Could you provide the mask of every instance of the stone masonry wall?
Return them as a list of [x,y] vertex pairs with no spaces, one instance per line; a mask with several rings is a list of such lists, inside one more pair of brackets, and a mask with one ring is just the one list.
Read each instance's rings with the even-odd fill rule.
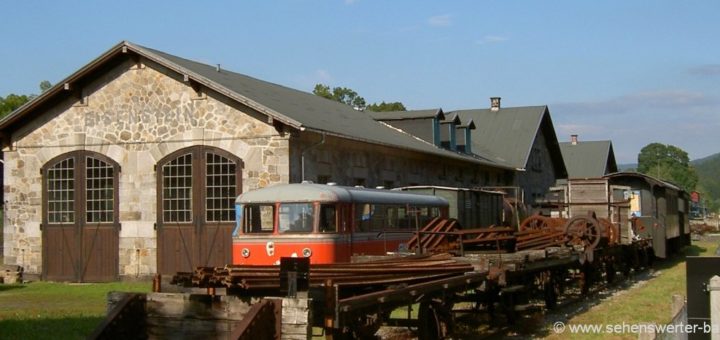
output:
[[319,144],[322,139],[319,134],[306,133],[292,140],[290,160],[291,166],[292,182],[301,182],[302,154],[305,150],[305,180],[317,182],[322,179],[342,185],[354,186],[362,179],[365,187],[383,186],[387,188],[416,185],[432,185],[456,187],[499,186],[507,185],[505,171],[472,163],[440,158],[416,152],[326,136],[325,143]]
[[144,276],[156,273],[156,234],[153,226],[156,221],[156,163],[165,156],[177,150],[196,145],[210,145],[227,151],[244,160],[243,191],[289,181],[288,136],[277,132],[262,115],[211,92],[196,93],[180,76],[153,63],[137,64],[128,60],[81,89],[83,100],[69,98],[46,111],[33,113],[34,120],[26,123],[23,129],[12,136],[13,146],[5,149],[5,182],[4,249],[5,263],[22,265],[29,274],[42,273],[41,212],[42,184],[41,167],[54,157],[75,150],[90,150],[106,155],[121,165],[119,177],[119,217],[121,222],[119,272],[120,276]]

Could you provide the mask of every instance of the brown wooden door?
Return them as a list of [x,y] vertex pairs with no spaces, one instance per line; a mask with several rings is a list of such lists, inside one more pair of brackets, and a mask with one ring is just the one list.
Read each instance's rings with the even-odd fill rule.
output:
[[78,151],[63,155],[50,161],[43,170],[43,279],[55,281],[104,282],[118,280],[119,239],[118,198],[117,194],[119,166],[111,160],[99,154]]
[[162,160],[158,169],[158,270],[161,274],[170,275],[180,272],[192,271],[199,266],[222,266],[232,262],[232,231],[235,219],[234,201],[241,191],[241,179],[242,163],[240,159],[220,149],[198,146],[177,151]]

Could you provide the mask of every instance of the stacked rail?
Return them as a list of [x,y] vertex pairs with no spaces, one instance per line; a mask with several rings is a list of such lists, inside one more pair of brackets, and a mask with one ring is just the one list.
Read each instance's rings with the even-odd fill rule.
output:
[[[322,286],[330,282],[348,287],[361,287],[397,284],[410,284],[455,276],[474,271],[470,263],[464,263],[452,258],[451,254],[437,254],[396,258],[367,262],[328,264],[314,264],[310,266],[309,275],[309,286]],[[234,265],[227,265],[223,267],[197,267],[193,273],[178,273],[170,283],[203,288],[228,288],[250,290],[280,289],[280,266]]]

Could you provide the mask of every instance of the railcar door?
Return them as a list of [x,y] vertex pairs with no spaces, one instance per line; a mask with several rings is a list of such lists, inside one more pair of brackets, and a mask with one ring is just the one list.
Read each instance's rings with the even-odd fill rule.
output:
[[241,182],[242,161],[229,153],[212,147],[197,146],[175,152],[162,160],[158,169],[158,271],[162,274],[170,275],[182,271],[190,271],[199,266],[221,266],[232,262],[232,231],[235,220],[234,202],[242,187]]

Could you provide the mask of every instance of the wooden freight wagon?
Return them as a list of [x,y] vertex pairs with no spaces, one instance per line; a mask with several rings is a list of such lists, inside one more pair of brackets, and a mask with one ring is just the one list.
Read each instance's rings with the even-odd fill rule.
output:
[[505,195],[503,192],[477,189],[462,188],[435,186],[411,186],[398,189],[400,190],[436,196],[446,199],[449,203],[449,217],[457,219],[463,228],[474,228],[504,225],[509,224],[511,216],[504,216],[503,201]]

